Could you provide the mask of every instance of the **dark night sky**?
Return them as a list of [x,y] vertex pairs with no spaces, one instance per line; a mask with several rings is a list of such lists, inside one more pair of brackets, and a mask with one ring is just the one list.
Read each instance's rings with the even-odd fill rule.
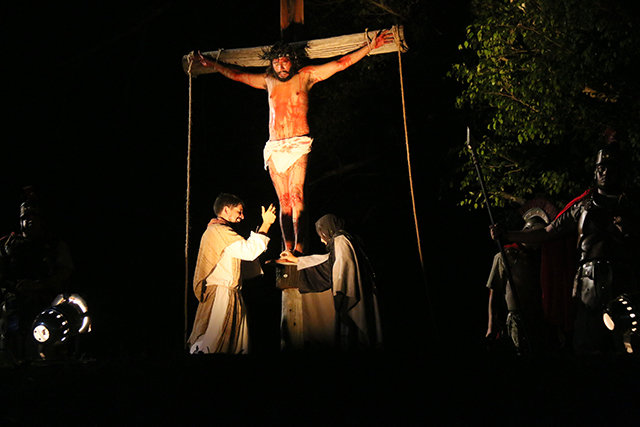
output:
[[[260,46],[279,39],[279,4],[274,0],[249,9],[240,2],[133,2],[76,2],[3,5],[0,15],[8,71],[3,81],[5,110],[2,147],[0,231],[4,234],[16,229],[20,187],[35,183],[48,207],[55,228],[70,245],[77,269],[72,288],[86,296],[95,317],[95,339],[101,353],[147,353],[150,347],[181,350],[183,310],[188,80],[181,67],[181,56],[192,50]],[[456,308],[465,318],[437,326],[444,338],[454,329],[468,336],[465,344],[477,345],[484,326],[485,282],[495,247],[487,239],[485,212],[469,213],[456,209],[455,147],[465,139],[465,123],[452,104],[457,87],[444,76],[453,61],[468,18],[465,1],[424,3],[405,25],[410,51],[402,56],[414,184],[430,299],[426,296],[418,259],[409,188],[396,54],[368,58],[312,90],[310,120],[315,140],[307,177],[307,203],[311,221],[329,211],[342,215],[366,243],[377,270],[384,301],[388,342],[400,342],[411,336],[417,347],[429,346],[433,339],[432,318],[444,318],[456,296]],[[268,136],[266,94],[212,74],[194,79],[190,258],[195,259],[200,235],[211,214],[211,203],[222,190],[239,194],[247,204],[246,230],[258,224],[259,205],[277,201],[267,173],[262,169],[261,150]],[[353,33],[377,26],[341,4],[306,3],[308,39]],[[257,283],[253,300],[262,310],[266,331],[278,315],[271,284]],[[277,255],[279,240],[275,227],[272,247],[264,259]],[[356,163],[357,167],[334,177],[331,172]],[[190,323],[196,301],[189,292]],[[318,22],[317,16],[333,16],[330,22]]]

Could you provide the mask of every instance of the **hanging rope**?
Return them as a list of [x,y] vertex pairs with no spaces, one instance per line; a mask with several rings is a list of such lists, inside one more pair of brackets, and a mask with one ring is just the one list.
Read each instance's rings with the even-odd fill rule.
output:
[[[190,187],[191,171],[191,157],[192,135],[192,85],[193,77],[192,70],[194,59],[194,52],[190,52],[188,59],[188,67],[187,71],[188,79],[188,124],[187,147],[187,163],[186,167],[187,171],[186,181],[185,224],[185,238],[184,257],[185,261],[184,272],[184,337],[183,341],[186,351],[188,336],[188,307],[189,283],[189,259],[190,213],[190,197],[191,191]],[[215,62],[217,64],[221,53],[223,49],[219,49]]]
[[405,143],[407,156],[408,172],[414,220],[419,256],[421,267],[424,273],[424,264],[417,215],[413,183],[410,153],[409,146],[407,124],[406,106],[405,103],[404,88],[402,67],[400,37],[398,33],[397,26],[394,26],[394,38],[398,46],[398,58],[400,82],[404,127]]
[[394,27],[394,38],[397,44],[401,96],[404,126],[405,142],[407,157],[408,172],[412,205],[417,242],[419,258],[424,281],[427,300],[430,310],[431,323],[437,340],[439,340],[439,330],[426,277],[426,273],[424,263],[419,230],[413,183],[411,161],[408,137],[407,120],[403,76],[400,40],[397,27]]
[[187,171],[186,184],[186,204],[185,209],[186,221],[184,257],[185,259],[184,280],[184,338],[183,342],[186,350],[187,349],[188,319],[188,300],[189,278],[189,242],[190,220],[190,197],[191,159],[191,145],[192,123],[192,75],[193,55],[189,60],[188,73],[188,124],[187,147],[187,163],[186,167]]

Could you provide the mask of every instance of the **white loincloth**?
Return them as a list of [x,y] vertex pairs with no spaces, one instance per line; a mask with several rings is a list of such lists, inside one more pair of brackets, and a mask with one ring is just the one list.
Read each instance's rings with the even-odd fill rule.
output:
[[302,156],[310,152],[313,139],[307,136],[299,136],[275,141],[270,140],[266,142],[263,152],[265,171],[268,167],[268,162],[270,157],[277,172],[281,173],[285,171],[292,165]]

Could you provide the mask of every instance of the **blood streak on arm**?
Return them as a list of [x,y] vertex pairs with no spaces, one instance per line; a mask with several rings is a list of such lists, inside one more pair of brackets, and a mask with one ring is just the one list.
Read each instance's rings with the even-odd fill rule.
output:
[[240,82],[259,89],[266,89],[266,77],[264,73],[258,74],[239,71],[218,63],[213,65],[214,70],[218,71],[224,76],[232,80]]
[[353,59],[349,56],[343,56],[337,60],[337,65],[338,71],[344,70],[350,66],[354,63]]
[[310,76],[310,84],[312,85],[320,81],[325,80],[338,72],[343,71],[362,59],[370,49],[366,45],[361,48],[336,60],[328,62],[324,64],[306,67]]

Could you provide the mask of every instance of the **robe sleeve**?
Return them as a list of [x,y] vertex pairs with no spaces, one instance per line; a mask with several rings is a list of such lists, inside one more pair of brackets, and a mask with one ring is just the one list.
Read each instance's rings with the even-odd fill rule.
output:
[[317,255],[303,256],[298,258],[298,270],[300,273],[299,289],[301,293],[320,292],[330,289],[332,284],[331,276],[332,272],[329,253],[324,255]]
[[306,269],[310,267],[314,267],[327,261],[329,257],[329,254],[325,254],[323,255],[314,255],[304,256],[298,257],[298,270]]
[[258,233],[251,232],[250,237],[246,240],[239,240],[231,244],[224,249],[224,253],[234,258],[237,258],[246,261],[253,261],[266,250],[269,241],[269,237]]

